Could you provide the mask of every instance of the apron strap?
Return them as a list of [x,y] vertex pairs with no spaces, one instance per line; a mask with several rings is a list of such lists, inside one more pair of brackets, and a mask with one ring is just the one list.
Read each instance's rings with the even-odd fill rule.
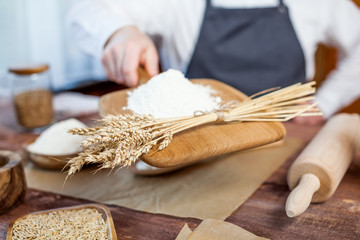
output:
[[283,0],[279,0],[279,3],[278,8],[279,12],[284,13],[285,13],[287,8]]
[[206,0],[206,8],[212,8],[211,0]]
[[[286,6],[283,0],[279,0],[278,8],[280,12],[282,12],[286,11]],[[210,8],[212,7],[211,0],[206,0],[206,8]]]

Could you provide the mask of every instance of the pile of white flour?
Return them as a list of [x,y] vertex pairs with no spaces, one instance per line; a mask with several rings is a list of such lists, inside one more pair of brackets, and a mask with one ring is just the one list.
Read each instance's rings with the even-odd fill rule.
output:
[[68,155],[76,153],[81,150],[80,143],[86,138],[83,136],[79,136],[68,133],[68,130],[74,128],[86,128],[87,126],[81,122],[75,119],[70,119],[56,123],[47,129],[38,137],[34,143],[30,144],[27,148],[28,151],[39,154],[56,156],[61,155]]
[[211,87],[198,84],[193,84],[179,71],[171,69],[156,76],[155,76],[145,84],[139,87],[132,92],[129,92],[128,105],[125,109],[129,109],[138,114],[150,114],[156,118],[165,118],[176,117],[193,116],[196,111],[210,112],[218,108],[222,98],[211,96],[217,93]]

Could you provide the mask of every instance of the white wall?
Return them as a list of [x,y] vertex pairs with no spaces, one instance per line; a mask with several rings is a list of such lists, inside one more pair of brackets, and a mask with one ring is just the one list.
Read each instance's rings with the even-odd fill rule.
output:
[[69,39],[66,29],[66,15],[71,6],[80,0],[0,0],[0,94],[5,94],[8,84],[6,80],[7,69],[9,65],[20,63],[36,62],[42,62],[49,63],[55,89],[62,89],[72,87],[78,83],[90,79],[104,79],[105,77],[100,62],[82,54],[74,43]]

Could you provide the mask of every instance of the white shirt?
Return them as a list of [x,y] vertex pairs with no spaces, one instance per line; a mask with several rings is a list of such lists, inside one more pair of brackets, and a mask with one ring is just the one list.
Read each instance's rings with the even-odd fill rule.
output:
[[[206,4],[206,0],[94,0],[92,1],[83,1],[72,10],[69,16],[70,31],[83,50],[92,55],[98,57],[102,55],[104,45],[110,35],[120,28],[127,25],[135,25],[142,31],[150,36],[158,47],[163,69],[174,68],[185,72],[189,63],[197,41],[203,18]],[[316,94],[319,106],[326,118],[353,101],[360,95],[360,10],[349,0],[284,0],[288,7],[291,20],[304,53],[306,65],[306,77],[310,80],[314,77],[315,52],[319,43],[335,46],[339,51],[339,63],[337,69],[331,73]],[[232,8],[246,8],[278,6],[278,0],[212,0],[212,4],[217,7]]]

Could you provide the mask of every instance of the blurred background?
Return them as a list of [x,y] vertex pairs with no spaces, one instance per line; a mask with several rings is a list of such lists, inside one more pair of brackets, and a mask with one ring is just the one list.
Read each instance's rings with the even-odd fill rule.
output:
[[[66,17],[69,10],[75,3],[87,0],[0,0],[0,96],[4,96],[9,95],[9,83],[6,76],[8,67],[14,64],[25,63],[49,63],[52,77],[52,83],[54,90],[58,91],[81,86],[86,83],[106,80],[100,61],[81,53],[75,44],[71,42],[66,30]],[[337,54],[335,50],[324,46],[319,46],[317,53],[315,80],[320,84],[330,71],[336,67]],[[356,112],[360,112],[360,100],[345,109],[347,111]],[[359,7],[360,5],[360,0],[353,0]]]
[[54,90],[61,90],[81,85],[86,81],[90,80],[97,81],[105,79],[105,75],[102,68],[100,61],[81,53],[75,44],[70,40],[66,30],[66,15],[73,4],[81,0],[0,0],[0,85],[0,95],[8,95],[9,83],[6,76],[8,67],[14,64],[31,63],[49,63],[52,77],[52,83]]

